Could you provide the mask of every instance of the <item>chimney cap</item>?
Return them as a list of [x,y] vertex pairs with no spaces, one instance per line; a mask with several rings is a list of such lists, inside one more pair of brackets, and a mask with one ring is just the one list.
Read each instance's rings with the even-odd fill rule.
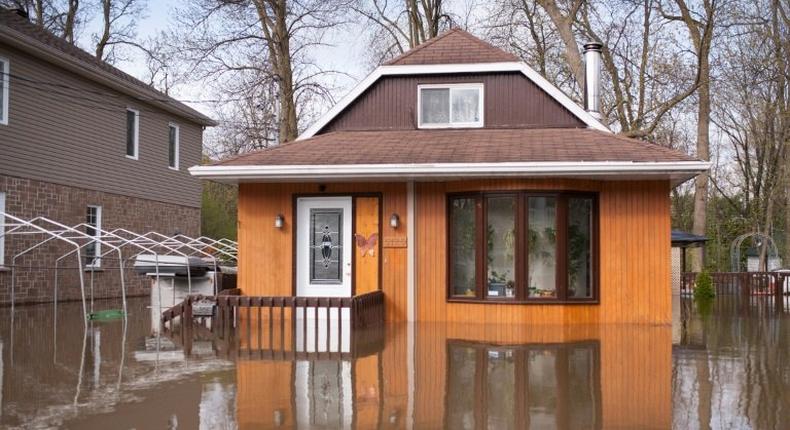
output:
[[584,52],[593,51],[597,52],[601,52],[604,45],[598,42],[588,42],[583,45],[584,51]]

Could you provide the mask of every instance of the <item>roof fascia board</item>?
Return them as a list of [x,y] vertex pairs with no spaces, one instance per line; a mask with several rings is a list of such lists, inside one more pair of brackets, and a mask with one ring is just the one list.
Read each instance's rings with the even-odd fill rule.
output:
[[604,125],[536,71],[523,62],[497,62],[490,63],[449,64],[419,65],[393,65],[379,66],[358,84],[343,98],[299,136],[297,140],[307,139],[313,136],[344,110],[366,90],[383,76],[394,76],[428,74],[486,73],[491,72],[520,72],[572,113],[589,127],[598,130],[611,133],[610,129]]
[[144,100],[164,97],[152,91],[147,91],[97,67],[92,66],[59,51],[23,34],[13,30],[0,28],[0,40],[20,50],[31,54],[45,61],[58,66],[127,95],[141,99],[142,102],[155,106],[180,117],[204,126],[216,126],[218,123],[212,119],[174,99],[172,104],[155,100]]
[[425,164],[367,164],[345,165],[273,165],[251,166],[194,166],[189,169],[191,175],[205,179],[238,181],[259,179],[266,180],[370,179],[390,179],[446,177],[536,176],[572,176],[665,175],[694,176],[710,169],[710,163],[702,161],[690,161],[686,162],[530,162],[508,163],[447,163]]

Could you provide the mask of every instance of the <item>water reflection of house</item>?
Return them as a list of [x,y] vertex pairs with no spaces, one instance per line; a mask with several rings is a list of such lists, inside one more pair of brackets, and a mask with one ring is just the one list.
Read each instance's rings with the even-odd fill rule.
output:
[[539,427],[575,428],[667,428],[671,426],[671,333],[669,327],[577,327],[572,329],[550,326],[540,330],[514,332],[503,326],[419,324],[411,334],[406,326],[390,326],[380,350],[344,359],[257,360],[254,355],[237,363],[237,420],[240,428],[278,427],[295,428],[482,428],[488,427],[521,428],[528,424]]

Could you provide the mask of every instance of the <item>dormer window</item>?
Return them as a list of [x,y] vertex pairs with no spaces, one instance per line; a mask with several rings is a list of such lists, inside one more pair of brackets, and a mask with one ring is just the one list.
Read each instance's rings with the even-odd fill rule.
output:
[[467,128],[483,126],[483,83],[474,84],[434,84],[418,86],[418,128]]

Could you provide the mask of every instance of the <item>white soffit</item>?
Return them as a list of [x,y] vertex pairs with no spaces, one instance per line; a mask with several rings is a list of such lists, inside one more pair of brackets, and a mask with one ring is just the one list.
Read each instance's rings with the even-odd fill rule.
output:
[[297,140],[307,139],[313,136],[344,110],[356,99],[383,76],[446,74],[500,72],[520,72],[572,113],[590,128],[611,133],[609,129],[536,71],[523,62],[499,62],[492,63],[450,64],[428,65],[399,65],[381,66],[376,69],[364,79],[327,112],[323,115],[297,138]]

